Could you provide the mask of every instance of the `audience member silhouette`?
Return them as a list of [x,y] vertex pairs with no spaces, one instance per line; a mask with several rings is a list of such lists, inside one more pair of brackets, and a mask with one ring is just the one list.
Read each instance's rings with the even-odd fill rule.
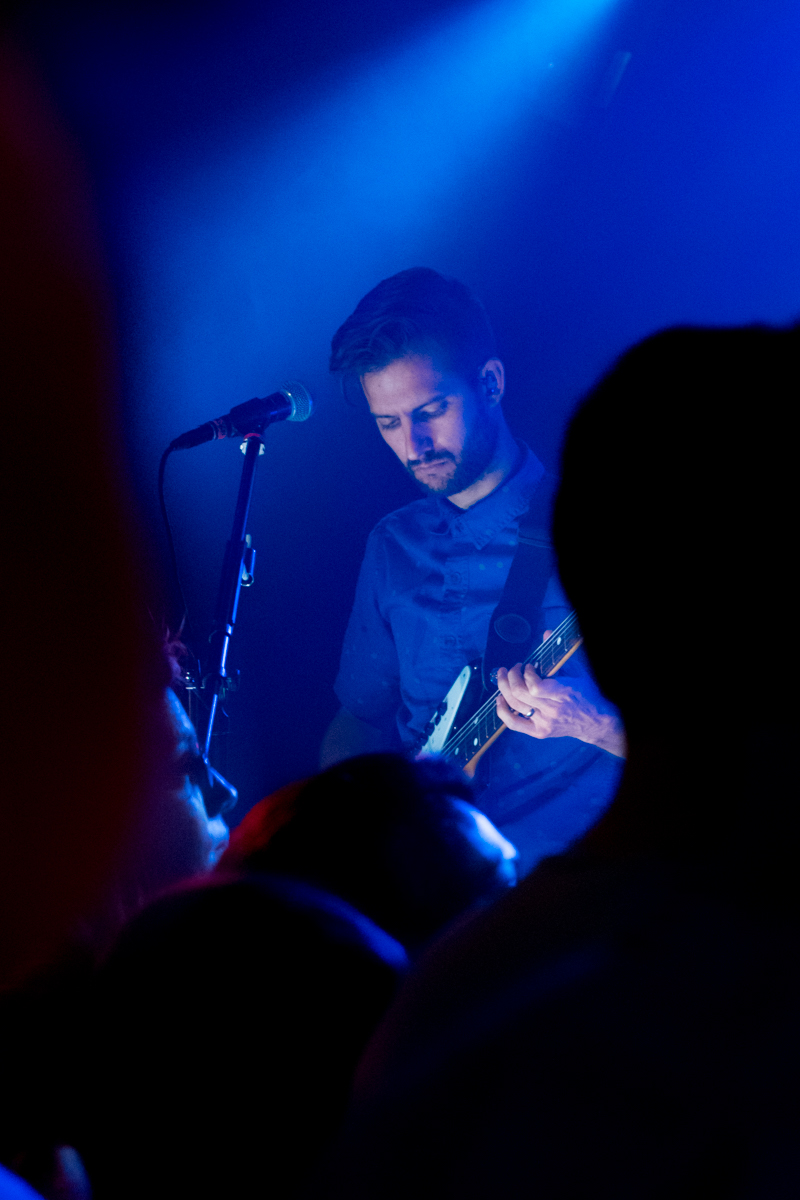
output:
[[102,254],[83,166],[31,58],[19,51],[3,22],[0,44],[0,219],[5,305],[0,387],[24,441],[7,443],[3,458],[4,512],[2,524],[4,663],[4,742],[0,879],[0,1052],[3,1080],[0,1108],[0,1159],[44,1190],[57,1185],[64,1110],[76,1078],[64,1069],[64,1051],[74,1042],[77,983],[76,944],[115,933],[120,919],[120,880],[138,877],[164,813],[160,774],[173,737],[164,716],[162,666],[144,622],[147,556],[130,504],[118,414],[116,342]]
[[651,337],[623,356],[576,413],[566,443],[554,531],[563,584],[576,607],[599,684],[624,714],[630,754],[618,796],[600,822],[565,854],[546,861],[511,893],[432,949],[419,963],[364,1057],[349,1129],[312,1196],[401,1198],[419,1192],[455,1199],[528,1196],[594,1200],[651,1197],[789,1197],[800,1191],[800,1114],[797,1103],[800,943],[795,805],[797,698],[792,669],[795,652],[784,621],[791,604],[794,451],[784,431],[800,390],[800,329],[673,329]]
[[298,785],[291,785],[255,807],[233,834],[231,846],[221,863],[222,870],[238,867],[299,878],[345,899],[413,952],[472,906],[492,900],[515,882],[515,849],[473,805],[470,785],[462,773],[439,761],[409,762],[394,753],[377,753],[351,758]]
[[88,1059],[87,1105],[83,1130],[75,1140],[90,1173],[95,1200],[150,1197],[293,1196],[340,1124],[358,1057],[393,995],[406,958],[401,946],[344,902],[291,879],[252,875],[188,888],[157,901],[129,925],[100,974],[92,1015],[93,1050]]
[[[467,909],[507,889],[514,880],[513,849],[469,802],[470,785],[442,763],[412,764],[393,754],[354,759],[267,800],[237,832],[212,885],[196,886],[160,900],[129,925],[101,974],[96,1001],[92,1081],[83,1134],[75,1139],[86,1160],[97,1198],[142,1195],[295,1194],[340,1124],[358,1057],[392,998],[406,955],[395,937],[416,948]],[[220,1043],[220,1028],[235,1022],[233,1050]]]
[[76,922],[105,903],[107,888],[134,839],[131,833],[153,799],[153,770],[162,753],[159,669],[143,622],[145,557],[131,512],[118,420],[116,349],[99,240],[92,223],[89,191],[78,156],[30,61],[3,35],[0,39],[0,218],[5,292],[13,299],[5,314],[1,390],[23,417],[28,442],[6,448],[3,464],[4,504],[2,555],[5,583],[0,596],[5,642],[3,840],[0,879],[0,988],[9,987],[56,960],[73,942]]
[[0,218],[5,292],[13,299],[3,317],[2,393],[11,399],[27,441],[8,446],[2,467],[4,488],[2,621],[5,637],[3,836],[0,869],[0,1159],[48,1195],[83,1196],[67,1141],[81,1065],[76,1039],[92,958],[116,937],[123,922],[162,887],[210,866],[227,839],[221,822],[207,821],[196,785],[181,768],[192,764],[192,737],[170,685],[172,673],[146,620],[147,553],[130,500],[119,419],[117,350],[101,245],[82,162],[30,58],[20,52],[3,27],[0,41]]
[[126,922],[168,886],[209,873],[228,844],[228,828],[215,809],[231,797],[228,784],[210,778],[199,752],[194,728],[171,685],[175,680],[176,662],[170,642],[160,646],[152,638],[150,670],[157,684],[147,718],[158,734],[159,760],[151,763],[151,797],[143,797],[140,811],[132,815],[133,851],[120,856],[99,900],[74,918],[71,943],[67,943],[58,958],[0,999],[0,1027],[5,1045],[4,1076],[8,1091],[3,1100],[1,1156],[45,1192],[60,1170],[58,1147],[68,1144],[74,1133],[78,1080],[84,1072],[84,1017],[95,964],[109,951]]

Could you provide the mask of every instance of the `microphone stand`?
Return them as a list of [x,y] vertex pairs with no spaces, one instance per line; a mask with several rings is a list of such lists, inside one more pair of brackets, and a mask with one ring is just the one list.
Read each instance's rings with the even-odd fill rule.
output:
[[204,743],[204,760],[208,763],[213,729],[220,698],[224,696],[229,682],[227,671],[227,655],[235,624],[241,587],[252,584],[255,552],[250,545],[246,530],[253,489],[257,459],[264,448],[261,431],[245,435],[246,444],[242,474],[237,499],[231,535],[226,547],[220,581],[219,595],[213,631],[210,638],[212,650],[211,668],[203,680],[203,687],[211,690],[208,719]]

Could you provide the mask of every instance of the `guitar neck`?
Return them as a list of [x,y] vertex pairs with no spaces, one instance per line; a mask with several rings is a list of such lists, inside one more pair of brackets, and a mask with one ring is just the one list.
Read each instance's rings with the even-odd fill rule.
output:
[[[496,702],[500,691],[495,691],[447,742],[442,749],[444,755],[454,758],[466,769],[473,768],[477,760],[505,727],[497,713]],[[573,611],[524,661],[525,666],[530,663],[541,678],[553,676],[582,643],[576,615]]]
[[549,638],[538,647],[524,660],[526,664],[531,663],[541,678],[553,676],[567,660],[578,648],[582,641],[576,615],[573,611],[553,632]]

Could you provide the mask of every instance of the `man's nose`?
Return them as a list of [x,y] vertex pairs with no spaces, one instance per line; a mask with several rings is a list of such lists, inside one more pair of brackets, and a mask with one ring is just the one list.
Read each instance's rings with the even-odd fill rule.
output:
[[406,432],[407,460],[417,460],[433,448],[433,441],[428,429],[423,426],[412,422],[408,426]]
[[213,817],[225,812],[234,807],[238,800],[238,790],[217,771],[206,762],[208,777],[207,784],[202,788],[207,815]]

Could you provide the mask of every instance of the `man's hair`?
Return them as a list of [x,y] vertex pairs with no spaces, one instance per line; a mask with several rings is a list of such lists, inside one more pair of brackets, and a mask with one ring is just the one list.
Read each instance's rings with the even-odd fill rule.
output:
[[403,271],[381,282],[361,300],[355,310],[333,336],[329,370],[342,376],[345,391],[348,380],[385,367],[398,359],[411,355],[428,355],[466,380],[472,381],[485,362],[496,355],[495,339],[486,311],[481,303],[464,284],[443,276],[430,268],[418,267]]
[[162,686],[176,690],[180,689],[183,683],[183,673],[180,660],[187,658],[189,652],[186,646],[182,641],[180,631],[176,634],[165,627],[162,632],[160,642],[160,670]]

